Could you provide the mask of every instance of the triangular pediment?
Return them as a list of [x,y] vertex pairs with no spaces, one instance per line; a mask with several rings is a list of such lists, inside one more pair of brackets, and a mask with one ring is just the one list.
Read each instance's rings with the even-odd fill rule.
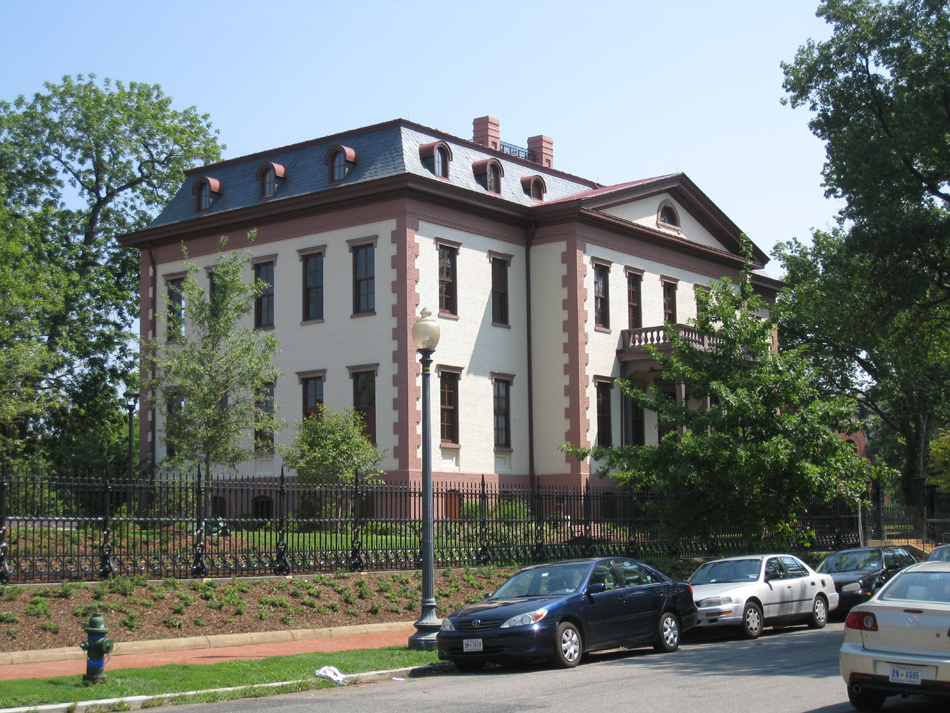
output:
[[[685,240],[699,245],[739,255],[742,231],[684,174],[680,173],[624,184],[593,189],[571,197],[580,201],[584,209],[621,219],[675,239]],[[762,265],[769,261],[767,255],[754,246],[754,259]]]

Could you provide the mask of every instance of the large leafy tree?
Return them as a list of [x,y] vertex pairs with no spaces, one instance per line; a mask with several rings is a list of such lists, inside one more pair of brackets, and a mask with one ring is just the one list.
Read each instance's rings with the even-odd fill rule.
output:
[[794,535],[796,522],[810,501],[836,497],[859,498],[872,472],[868,463],[857,456],[840,434],[854,429],[855,403],[843,397],[821,397],[818,377],[802,349],[778,353],[771,350],[774,322],[761,316],[763,306],[746,274],[736,285],[726,279],[712,284],[709,293],[697,294],[705,311],[692,323],[700,339],[685,339],[670,327],[673,349],[668,355],[647,347],[662,369],[662,379],[684,385],[689,403],[677,405],[652,387],[644,392],[620,380],[621,391],[641,408],[656,412],[662,436],[657,445],[580,448],[563,446],[568,452],[600,462],[598,473],[635,488],[647,487],[676,495],[656,503],[656,515],[682,535],[704,537],[718,522],[733,522],[746,547]]
[[213,467],[230,468],[273,446],[273,436],[284,424],[276,414],[269,388],[281,374],[272,360],[279,351],[279,344],[273,333],[253,329],[246,321],[264,284],[245,281],[252,252],[244,250],[226,250],[227,238],[222,238],[216,261],[212,268],[214,284],[213,294],[206,293],[198,279],[201,269],[195,262],[188,260],[184,263],[187,273],[181,291],[184,307],[183,319],[178,307],[166,294],[166,312],[162,315],[173,338],[165,342],[154,340],[143,345],[147,367],[155,376],[144,384],[165,419],[164,438],[174,454],[166,458],[163,465],[170,467],[202,466],[206,479],[211,479]]
[[791,346],[806,343],[829,376],[824,385],[832,392],[860,396],[886,427],[894,431],[904,445],[900,465],[904,495],[909,498],[914,481],[924,477],[933,425],[945,417],[950,394],[950,347],[945,336],[950,325],[950,47],[950,5],[938,0],[825,0],[817,11],[835,28],[830,40],[803,45],[793,63],[783,64],[788,103],[813,111],[810,127],[826,143],[825,184],[827,193],[846,200],[838,229],[816,234],[811,247],[792,241],[777,250],[787,269],[791,292],[784,306],[783,333]]
[[[138,304],[137,251],[119,246],[116,236],[145,227],[180,186],[187,168],[219,159],[221,150],[207,116],[192,108],[176,110],[158,85],[115,82],[80,75],[44,85],[46,91],[0,104],[0,200],[7,214],[17,221],[33,265],[41,270],[39,281],[56,285],[56,297],[36,316],[35,329],[48,354],[29,382],[36,393],[56,393],[56,408],[31,422],[18,421],[20,439],[46,434],[49,443],[94,440],[117,429],[99,429],[103,419],[117,427],[123,421],[117,394],[135,379],[137,348],[128,335]],[[5,261],[0,266],[10,280],[21,279]]]

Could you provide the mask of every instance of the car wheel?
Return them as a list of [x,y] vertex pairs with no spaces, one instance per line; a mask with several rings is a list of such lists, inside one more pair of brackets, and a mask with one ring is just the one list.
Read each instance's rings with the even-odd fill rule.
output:
[[485,663],[481,661],[453,659],[453,663],[458,671],[464,673],[472,673],[480,671]]
[[807,623],[809,628],[816,629],[824,628],[828,617],[828,606],[826,600],[822,595],[817,595],[813,603],[812,611]]
[[743,637],[749,639],[756,639],[761,635],[763,628],[763,617],[761,607],[754,602],[747,602],[743,610],[742,618],[741,631]]
[[661,617],[658,626],[658,636],[653,645],[655,651],[662,653],[669,653],[678,649],[680,636],[679,623],[677,617],[672,612],[666,612]]
[[879,691],[861,689],[856,692],[854,686],[848,686],[848,693],[849,700],[854,708],[863,711],[875,711],[881,708],[886,699],[886,695]]
[[580,633],[575,625],[570,622],[562,622],[556,629],[554,659],[556,666],[563,668],[575,667],[580,661],[582,654],[582,641]]

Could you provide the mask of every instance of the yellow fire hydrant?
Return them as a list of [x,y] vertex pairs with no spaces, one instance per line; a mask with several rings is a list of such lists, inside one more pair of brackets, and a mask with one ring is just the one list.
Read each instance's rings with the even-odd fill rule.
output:
[[87,670],[82,679],[85,683],[96,683],[106,681],[108,677],[104,676],[105,660],[106,656],[110,655],[114,647],[114,642],[105,636],[109,630],[105,625],[104,617],[96,612],[91,617],[84,629],[88,636],[87,640],[80,643],[80,648],[87,653]]

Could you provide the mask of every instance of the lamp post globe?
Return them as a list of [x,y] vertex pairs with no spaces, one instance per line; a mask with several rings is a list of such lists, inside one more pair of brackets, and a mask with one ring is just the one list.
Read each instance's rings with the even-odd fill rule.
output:
[[431,416],[429,379],[433,353],[440,339],[440,328],[429,309],[423,307],[420,319],[412,326],[412,338],[420,357],[422,372],[422,425],[421,440],[422,462],[422,514],[423,526],[421,548],[422,570],[422,598],[420,619],[415,623],[416,631],[409,639],[409,648],[415,650],[435,650],[436,639],[441,623],[436,614],[436,603],[434,591],[434,504],[430,446]]

